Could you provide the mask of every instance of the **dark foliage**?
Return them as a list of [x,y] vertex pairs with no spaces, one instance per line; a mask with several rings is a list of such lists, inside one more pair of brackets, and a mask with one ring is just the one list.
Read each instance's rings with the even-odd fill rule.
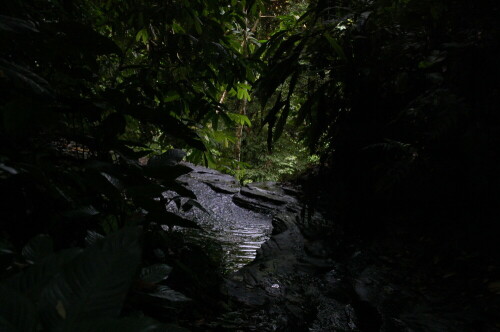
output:
[[[225,25],[239,18],[244,9],[228,7],[225,1],[214,2],[194,1],[185,2],[101,1],[18,1],[6,3],[0,14],[0,221],[0,330],[38,330],[97,331],[109,329],[124,331],[182,331],[177,325],[164,325],[143,316],[152,316],[175,324],[177,310],[192,301],[187,296],[168,287],[165,280],[172,270],[173,279],[190,280],[193,284],[176,285],[196,297],[208,297],[197,279],[209,269],[213,272],[213,290],[218,282],[217,265],[209,266],[207,254],[165,231],[175,226],[199,228],[195,223],[166,210],[169,201],[161,194],[168,189],[180,194],[172,199],[180,209],[201,208],[192,192],[178,184],[175,179],[191,170],[176,163],[183,157],[180,150],[170,150],[166,158],[158,158],[147,167],[140,165],[137,159],[155,152],[147,147],[154,135],[162,147],[176,146],[204,151],[206,147],[196,132],[197,123],[206,116],[224,115],[225,110],[219,105],[217,95],[221,86],[230,87],[247,76],[247,68],[225,34]],[[198,261],[198,271],[185,261]],[[254,12],[255,1],[246,6]]]
[[[497,248],[500,158],[497,147],[500,142],[498,49],[500,49],[497,17],[500,5],[493,1],[468,2],[419,0],[311,1],[308,11],[295,24],[287,22],[251,55],[239,50],[241,41],[227,33],[232,23],[247,27],[249,17],[266,8],[261,1],[14,0],[4,3],[0,13],[0,331],[183,331],[182,322],[193,321],[199,311],[218,311],[216,306],[206,306],[213,303],[221,277],[216,273],[218,264],[199,248],[186,243],[171,227],[198,227],[164,208],[171,202],[161,194],[171,189],[179,194],[172,199],[179,209],[201,208],[194,194],[175,181],[189,169],[175,163],[183,157],[178,149],[153,159],[149,166],[142,166],[137,159],[158,152],[149,148],[153,140],[163,148],[181,147],[198,151],[192,155],[208,163],[213,156],[205,151],[221,122],[242,125],[250,122],[244,114],[229,114],[220,96],[225,91],[236,91],[238,98],[250,99],[249,86],[260,73],[258,96],[264,106],[270,101],[275,103],[262,119],[267,126],[269,150],[294,120],[311,151],[321,155],[323,167],[306,181],[306,192],[327,194],[328,208],[350,233],[383,231],[395,222],[421,227],[438,236],[459,233],[483,249]],[[272,13],[281,13],[287,2],[278,1]],[[213,136],[208,138],[197,134],[209,127]],[[322,200],[311,194],[313,203]]]
[[314,1],[295,27],[275,34],[261,50],[268,63],[265,74],[258,83],[263,104],[280,85],[289,81],[289,93],[280,95],[265,120],[269,127],[269,142],[275,141],[281,132],[282,118],[287,118],[291,93],[305,93],[294,89],[297,75],[308,82],[306,99],[296,117],[297,125],[306,125],[303,134],[311,150],[321,154],[325,168],[321,173],[320,183],[310,185],[315,193],[328,177],[329,196],[339,220],[343,219],[355,231],[383,230],[385,222],[393,218],[405,222],[450,231],[458,229],[493,239],[497,236],[498,224],[493,218],[498,215],[499,184],[497,175],[499,158],[497,146],[500,137],[498,113],[495,109],[499,103],[498,30],[495,26],[499,8],[497,2],[489,1],[474,3],[435,1]]

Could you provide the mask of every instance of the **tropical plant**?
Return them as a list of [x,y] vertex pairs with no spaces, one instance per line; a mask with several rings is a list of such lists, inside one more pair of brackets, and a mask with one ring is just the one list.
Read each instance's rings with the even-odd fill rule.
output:
[[[157,309],[149,306],[172,307],[187,301],[187,297],[168,288],[163,278],[139,278],[140,267],[168,263],[173,269],[172,275],[196,282],[199,270],[169,254],[190,251],[192,261],[210,261],[203,252],[185,243],[170,232],[173,226],[199,227],[195,224],[165,209],[169,201],[161,193],[171,189],[179,194],[171,200],[181,209],[200,208],[193,193],[174,180],[191,169],[179,165],[153,163],[149,166],[140,165],[137,158],[162,152],[171,147],[182,147],[206,153],[206,140],[199,135],[209,126],[204,119],[235,121],[219,103],[222,87],[230,89],[246,78],[247,68],[238,51],[232,48],[230,35],[226,35],[227,28],[242,15],[238,4],[224,1],[202,2],[87,1],[19,1],[4,6],[0,19],[0,86],[2,93],[0,104],[0,191],[2,198],[0,217],[2,317],[2,328],[14,330],[98,330],[113,328],[133,331],[166,328],[150,319],[133,317],[155,313]],[[199,283],[188,287],[195,296],[204,294]],[[169,315],[161,317],[162,321],[175,321],[175,312],[165,310]],[[86,238],[96,243],[82,250]],[[167,266],[161,265],[156,269],[167,276]],[[23,286],[9,287],[10,283],[19,279]]]
[[[490,2],[475,4],[452,4],[442,1],[312,1],[307,12],[294,24],[274,33],[257,54],[265,59],[267,66],[257,84],[258,95],[263,104],[275,99],[274,105],[266,114],[270,146],[277,140],[287,119],[294,118],[311,151],[319,153],[330,174],[328,181],[336,212],[348,219],[357,230],[360,224],[376,227],[377,223],[369,221],[374,215],[383,219],[396,207],[404,207],[405,220],[417,219],[439,206],[444,211],[456,211],[455,217],[465,223],[464,216],[477,216],[477,210],[490,211],[491,197],[499,197],[498,191],[484,185],[485,177],[490,177],[492,170],[484,165],[495,165],[494,141],[498,139],[494,129],[497,118],[491,110],[498,101],[494,82],[498,82],[498,67],[493,59],[498,45],[498,29],[494,28],[493,12],[498,12],[498,4]],[[303,94],[305,99],[295,116],[289,113],[294,94]],[[492,228],[487,217],[482,220]],[[456,222],[450,214],[450,224]],[[307,82],[302,86],[295,82]]]

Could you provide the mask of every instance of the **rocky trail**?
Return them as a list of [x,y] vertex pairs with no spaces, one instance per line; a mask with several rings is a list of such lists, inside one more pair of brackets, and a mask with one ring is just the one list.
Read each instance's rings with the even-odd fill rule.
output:
[[[234,178],[215,171],[185,163],[193,171],[180,177],[178,181],[194,192],[207,213],[195,208],[182,215],[201,224],[204,231],[187,235],[200,242],[215,241],[223,248],[222,264],[227,273],[220,287],[222,301],[226,303],[226,310],[217,317],[201,321],[195,329],[219,331],[460,331],[498,331],[499,296],[487,286],[491,279],[478,279],[479,273],[460,271],[452,268],[456,262],[441,262],[439,257],[426,263],[428,252],[422,249],[426,238],[415,240],[407,231],[396,228],[384,239],[367,243],[342,238],[341,229],[318,211],[313,211],[301,203],[300,190],[291,186],[269,183],[257,183],[240,187]],[[490,278],[499,271],[491,264]]]

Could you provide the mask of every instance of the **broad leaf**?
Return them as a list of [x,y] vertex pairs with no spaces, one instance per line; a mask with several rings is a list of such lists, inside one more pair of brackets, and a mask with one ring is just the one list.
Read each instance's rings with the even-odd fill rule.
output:
[[78,257],[64,268],[62,272],[54,277],[44,290],[39,303],[39,307],[42,318],[47,327],[53,328],[95,318],[118,317],[137,268],[140,262],[141,253],[138,230],[134,228],[126,228],[109,236],[103,241],[88,248]]
[[72,248],[70,249],[64,250],[48,256],[33,266],[27,268],[21,272],[15,275],[6,282],[7,286],[16,290],[28,297],[34,300],[38,300],[40,294],[43,289],[55,275],[61,272],[64,266],[72,261],[82,250],[78,248]]
[[174,191],[180,195],[194,199],[196,199],[197,198],[194,192],[187,188],[177,181],[163,181],[163,183],[169,190],[173,190]]
[[35,26],[32,22],[16,18],[3,15],[0,15],[0,30],[17,33],[21,33],[38,32]]
[[24,296],[15,290],[0,284],[0,331],[13,331],[11,332],[20,331],[27,332],[36,330],[38,319],[36,309],[33,303],[31,302]]
[[231,120],[240,125],[246,125],[250,127],[251,127],[251,122],[247,116],[242,114],[232,113],[228,112],[227,114]]
[[166,300],[170,302],[186,302],[191,301],[191,299],[183,294],[179,292],[174,290],[167,286],[158,286],[155,291],[148,293],[148,295],[159,299]]
[[22,88],[30,91],[37,95],[44,96],[51,96],[52,92],[48,82],[43,78],[39,76],[31,71],[23,67],[11,62],[6,61],[0,57],[0,71],[2,71],[5,76],[9,78],[16,87]]
[[284,108],[279,118],[275,127],[273,139],[273,142],[276,142],[280,137],[283,132],[284,128],[290,112],[290,102],[291,101],[287,100]]
[[85,243],[89,246],[93,245],[98,242],[103,240],[105,237],[101,234],[94,231],[88,230],[87,229],[87,234],[85,238]]
[[22,255],[29,261],[33,262],[37,262],[43,258],[53,253],[53,242],[50,236],[43,234],[39,234],[28,242],[22,250]]
[[339,44],[338,41],[333,38],[330,34],[326,32],[324,35],[325,39],[327,40],[330,45],[341,59],[344,60],[346,59],[346,56],[342,48]]
[[168,276],[172,270],[172,267],[166,264],[156,264],[143,268],[140,275],[140,279],[144,282],[151,284],[155,284],[160,282],[168,278]]

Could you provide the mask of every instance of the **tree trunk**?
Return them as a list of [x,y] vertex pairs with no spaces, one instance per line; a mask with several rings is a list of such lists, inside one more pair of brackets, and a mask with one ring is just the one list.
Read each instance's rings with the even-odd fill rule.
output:
[[[241,146],[243,130],[243,124],[238,124],[236,128],[236,139],[234,153],[235,158],[238,162],[241,161]],[[237,112],[241,115],[246,115],[247,102],[247,98],[243,98],[240,103],[239,108],[239,112]]]

